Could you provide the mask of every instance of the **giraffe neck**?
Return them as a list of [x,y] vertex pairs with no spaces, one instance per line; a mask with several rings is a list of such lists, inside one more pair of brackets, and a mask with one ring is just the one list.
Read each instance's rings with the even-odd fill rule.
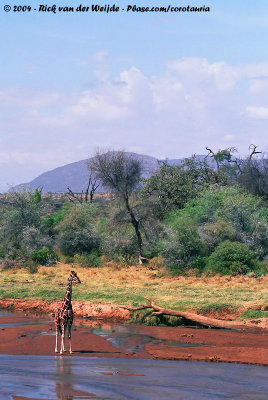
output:
[[66,294],[64,298],[63,304],[63,308],[69,308],[67,307],[71,304],[72,288],[72,280],[69,280],[67,287]]

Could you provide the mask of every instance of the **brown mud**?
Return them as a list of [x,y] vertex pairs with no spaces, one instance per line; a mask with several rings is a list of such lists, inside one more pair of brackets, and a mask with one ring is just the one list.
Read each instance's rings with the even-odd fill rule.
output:
[[[112,305],[99,303],[83,302],[72,301],[72,305],[76,316],[84,318],[90,317],[96,319],[100,318],[101,319],[116,321],[127,321],[129,318],[129,311],[123,309],[118,305]],[[52,315],[62,302],[62,301],[47,302],[43,300],[27,299],[0,299],[0,309],[4,309],[29,311],[33,311]]]
[[[100,326],[108,332],[113,332],[114,323],[105,321],[124,321],[128,319],[129,312],[110,305],[72,302],[75,312],[75,326],[72,336],[73,355],[80,356],[131,358],[147,358],[177,360],[194,360],[214,362],[221,362],[244,363],[268,366],[268,336],[267,321],[262,321],[263,328],[256,328],[253,321],[251,325],[243,330],[206,329],[183,327],[164,327],[130,326],[136,333],[128,336],[128,348],[117,346],[110,339],[109,334],[103,336],[94,334],[92,328]],[[0,354],[47,355],[54,355],[55,341],[53,314],[58,304],[35,300],[9,299],[1,299],[0,308],[20,311],[20,314],[3,316],[0,319],[1,328]],[[29,311],[41,312],[51,316],[48,317],[40,316],[33,318],[32,314],[26,315]],[[143,337],[151,339],[139,346],[139,343]],[[95,320],[88,320],[89,316]]]

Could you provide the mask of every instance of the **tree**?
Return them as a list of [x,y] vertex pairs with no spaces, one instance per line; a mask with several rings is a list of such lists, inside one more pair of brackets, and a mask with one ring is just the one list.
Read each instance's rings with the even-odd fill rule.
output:
[[207,147],[206,148],[206,149],[208,152],[207,158],[209,155],[215,161],[216,165],[216,172],[219,173],[222,166],[226,164],[227,161],[227,163],[236,162],[233,160],[232,153],[233,153],[237,151],[235,147],[232,147],[221,150],[219,150],[216,152],[215,152],[211,149]]
[[84,193],[83,189],[81,193],[75,193],[69,188],[71,187],[67,187],[68,193],[67,191],[67,196],[70,202],[74,203],[77,202],[81,204],[85,202],[86,203],[87,202],[91,203],[93,202],[93,198],[96,191],[100,185],[97,178],[94,175],[91,169],[89,164],[88,163],[89,175],[87,185],[85,192],[86,193]]
[[[255,272],[259,267],[261,274],[262,265],[259,261],[268,260],[268,215],[267,208],[263,199],[247,192],[238,186],[226,187],[214,186],[203,191],[197,196],[186,203],[183,209],[176,209],[169,212],[165,220],[166,232],[166,236],[162,241],[162,248],[161,253],[168,268],[182,270],[189,268],[193,268],[203,269],[209,257],[221,243],[230,242],[238,242],[247,246],[242,248],[247,248],[254,253],[254,257],[258,260],[254,265]],[[237,264],[239,269],[242,266]]]
[[233,154],[237,151],[235,147],[232,147],[215,152],[206,146],[208,153],[207,157],[211,157],[215,161],[217,174],[223,178],[224,175],[229,185],[238,184],[253,194],[268,198],[268,162],[267,155],[263,154],[262,151],[257,151],[257,146],[254,144],[250,144],[249,149],[249,155],[244,159],[238,157],[234,157]]
[[41,194],[36,188],[35,192],[11,192],[6,197],[6,209],[2,217],[2,221],[0,233],[0,237],[6,257],[16,258],[19,253],[23,250],[29,252],[42,248],[43,246],[50,245],[50,238],[43,232],[41,224],[41,215],[43,211],[43,207]]
[[89,160],[88,164],[91,170],[95,175],[97,179],[101,182],[103,187],[113,192],[126,212],[135,231],[139,252],[139,262],[142,263],[143,258],[143,241],[142,239],[140,221],[137,216],[133,204],[133,199],[135,194],[140,188],[142,169],[142,165],[140,161],[123,151],[108,151],[110,152],[103,153],[97,152],[94,157]]
[[253,144],[249,145],[250,154],[245,160],[241,161],[241,166],[238,174],[237,175],[237,182],[243,187],[254,194],[268,198],[268,159],[263,154],[261,158],[254,158],[254,156],[258,154],[262,154],[263,153],[257,150],[257,146]]
[[209,185],[220,181],[215,170],[209,166],[206,160],[199,160],[195,155],[193,157],[186,159],[179,165],[170,165],[167,161],[161,162],[159,168],[150,178],[146,180],[142,192],[144,196],[150,199],[159,218],[163,218],[166,213],[172,209],[177,208],[182,209],[188,200],[195,197],[203,189]]

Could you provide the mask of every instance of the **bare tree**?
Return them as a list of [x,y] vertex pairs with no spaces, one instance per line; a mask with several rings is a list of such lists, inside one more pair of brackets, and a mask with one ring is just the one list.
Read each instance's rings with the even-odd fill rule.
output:
[[258,146],[254,145],[255,144],[250,144],[249,149],[251,152],[249,156],[249,161],[251,161],[253,156],[256,154],[260,154],[263,152],[259,151],[256,151],[256,150]]
[[144,259],[142,252],[142,237],[140,228],[141,228],[140,222],[135,213],[135,209],[132,205],[132,197],[139,188],[141,179],[142,165],[140,161],[123,151],[109,151],[105,153],[97,152],[94,157],[89,160],[88,164],[91,170],[102,184],[104,188],[108,189],[115,193],[129,216],[131,224],[133,225],[137,239],[139,254],[139,261],[141,264]]
[[[90,171],[89,175],[87,185],[85,192],[84,193],[83,189],[81,193],[75,193],[69,188],[71,187],[67,187],[68,193],[67,191],[67,196],[70,202],[74,203],[77,202],[81,204],[85,202],[89,202],[92,203],[94,195],[97,189],[100,185],[97,178],[94,175],[92,171]],[[90,166],[89,169],[90,170]]]

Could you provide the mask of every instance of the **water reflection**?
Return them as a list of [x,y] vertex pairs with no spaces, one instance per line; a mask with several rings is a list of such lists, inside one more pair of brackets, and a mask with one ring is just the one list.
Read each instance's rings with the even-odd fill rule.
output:
[[60,400],[71,400],[79,398],[80,399],[100,399],[95,394],[75,389],[75,379],[77,382],[77,378],[73,372],[72,357],[70,356],[55,356],[55,390],[56,398]]
[[267,368],[263,367],[244,365],[220,364],[196,362],[182,362],[162,360],[110,358],[97,358],[70,356],[59,357],[51,356],[28,356],[0,355],[0,399],[27,400],[35,399],[76,400],[80,399],[125,400],[176,400],[180,399],[195,400],[224,400],[228,399],[267,400],[268,387],[267,378]]
[[55,357],[56,377],[55,394],[56,392],[57,399],[64,400],[73,400],[74,397],[72,393],[73,392],[72,371],[71,361],[70,359],[63,356],[58,356],[60,357]]

